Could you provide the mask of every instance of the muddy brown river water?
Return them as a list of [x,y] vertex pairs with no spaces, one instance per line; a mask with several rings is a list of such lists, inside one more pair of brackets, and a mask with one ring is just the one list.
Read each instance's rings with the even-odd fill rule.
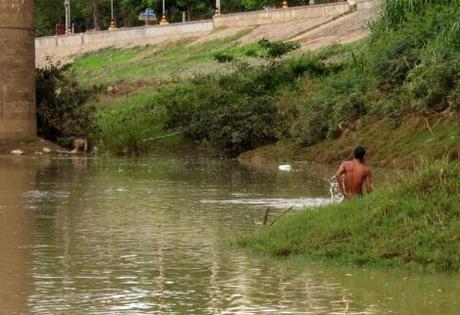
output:
[[295,166],[295,172],[279,172],[275,166],[268,165],[263,168],[249,168],[232,161],[220,160],[194,154],[166,154],[139,159],[62,159],[21,157],[0,159],[0,314],[313,314],[460,314],[460,279],[458,275],[428,274],[417,272],[369,269],[350,266],[343,267],[314,264],[300,266],[292,263],[275,262],[228,246],[227,242],[238,233],[259,229],[265,208],[272,207],[279,214],[286,206],[319,204],[329,199],[329,184],[327,180],[333,173],[333,169],[305,164]]

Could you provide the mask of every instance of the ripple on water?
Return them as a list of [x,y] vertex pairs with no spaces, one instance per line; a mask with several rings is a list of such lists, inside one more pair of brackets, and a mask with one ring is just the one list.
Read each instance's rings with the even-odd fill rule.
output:
[[68,198],[69,196],[69,192],[65,191],[51,191],[31,190],[33,191],[28,191],[23,194],[23,195],[26,199],[33,200],[56,199],[57,198]]
[[200,203],[205,204],[224,204],[245,205],[266,206],[276,208],[284,208],[293,207],[297,208],[308,207],[313,207],[325,205],[336,202],[328,198],[295,198],[291,199],[277,198],[240,198],[238,199],[214,200],[204,199],[200,200]]

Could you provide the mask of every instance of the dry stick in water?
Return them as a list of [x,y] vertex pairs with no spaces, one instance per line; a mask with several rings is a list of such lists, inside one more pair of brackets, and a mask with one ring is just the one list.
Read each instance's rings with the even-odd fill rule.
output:
[[279,219],[292,209],[295,207],[293,206],[292,206],[286,210],[280,215],[271,222],[270,226],[271,226]]
[[270,209],[271,208],[267,208],[264,215],[263,222],[264,227],[267,223],[269,215]]

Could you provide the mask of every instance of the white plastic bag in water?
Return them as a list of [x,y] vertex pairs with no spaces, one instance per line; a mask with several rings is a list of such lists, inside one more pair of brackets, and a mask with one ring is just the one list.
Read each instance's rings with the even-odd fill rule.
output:
[[285,171],[289,172],[293,170],[292,166],[288,164],[284,164],[286,165],[279,165],[278,168],[280,171]]

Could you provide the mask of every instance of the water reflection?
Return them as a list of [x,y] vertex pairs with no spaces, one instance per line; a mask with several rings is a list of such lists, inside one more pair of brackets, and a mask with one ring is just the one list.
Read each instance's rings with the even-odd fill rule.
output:
[[23,191],[35,188],[38,169],[44,165],[36,165],[36,167],[26,167],[21,160],[14,160],[1,158],[0,161],[0,203],[0,311],[7,313],[27,312],[27,298],[31,288],[30,284],[31,280],[30,273],[32,257],[31,258],[33,239],[32,241],[33,221],[34,217],[32,212],[24,206],[23,197]]
[[[256,170],[231,162],[193,156],[182,158],[169,157],[131,160],[50,160],[44,165],[30,160],[17,166],[14,172],[27,174],[15,187],[12,199],[5,199],[11,187],[5,183],[0,191],[3,206],[23,214],[1,227],[2,231],[25,220],[20,236],[2,235],[2,249],[10,258],[1,260],[1,266],[14,265],[19,267],[13,272],[0,274],[17,293],[14,300],[7,296],[10,305],[21,305],[34,313],[134,313],[259,314],[263,313],[310,314],[367,314],[391,311],[417,314],[421,310],[454,314],[453,292],[458,292],[458,281],[447,277],[437,276],[431,279],[415,275],[416,281],[406,281],[393,272],[375,272],[344,268],[334,268],[317,265],[301,268],[282,265],[227,248],[225,241],[239,231],[252,231],[261,219],[266,204],[223,202],[203,203],[203,200],[278,200],[327,198],[330,188],[325,178],[330,178],[331,170],[306,169],[288,174],[266,169]],[[5,247],[6,241],[10,244],[31,244],[23,254],[16,246]],[[1,162],[1,172],[9,172],[11,161]],[[438,281],[441,292],[432,287],[433,280]],[[2,297],[7,290],[0,285]],[[6,179],[13,173],[3,173]],[[420,303],[431,299],[432,304]]]

